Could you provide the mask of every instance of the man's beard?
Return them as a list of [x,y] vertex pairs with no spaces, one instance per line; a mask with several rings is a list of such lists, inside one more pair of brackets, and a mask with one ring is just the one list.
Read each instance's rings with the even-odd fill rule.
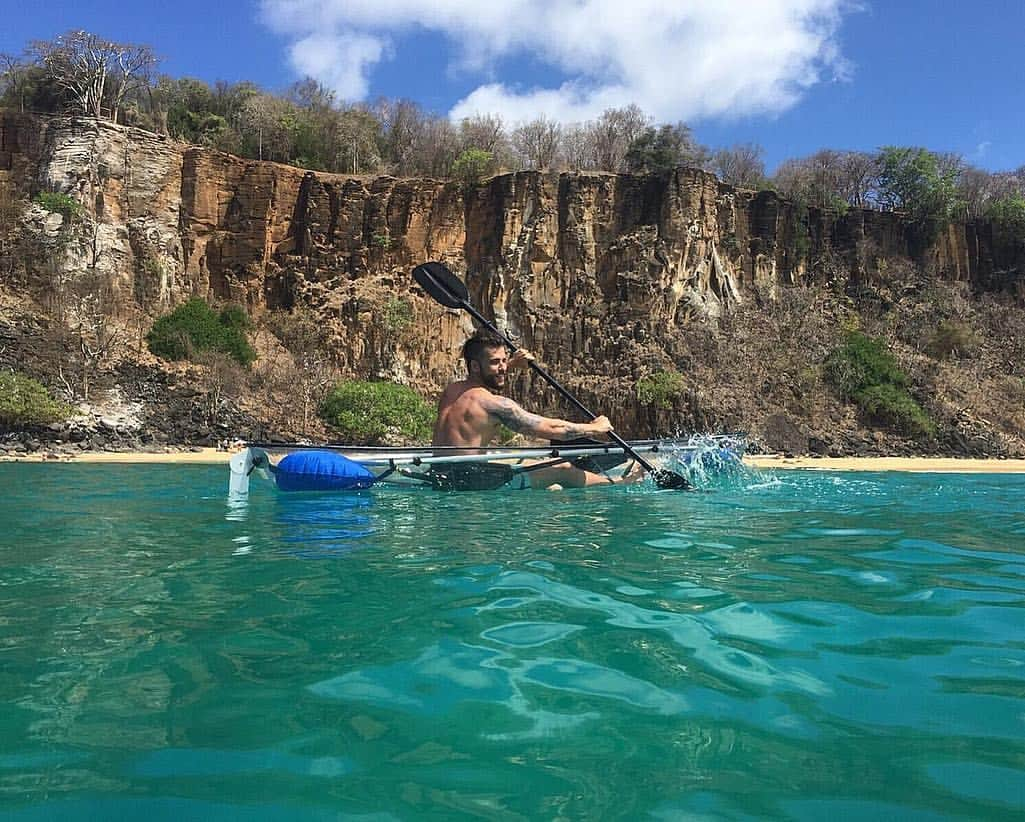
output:
[[481,382],[489,389],[495,391],[502,391],[506,384],[506,378],[497,374],[491,375],[485,375],[481,374]]

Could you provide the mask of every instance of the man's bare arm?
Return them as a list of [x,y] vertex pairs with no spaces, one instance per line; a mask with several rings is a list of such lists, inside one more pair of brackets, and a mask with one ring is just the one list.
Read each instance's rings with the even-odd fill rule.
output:
[[528,412],[511,399],[503,397],[492,397],[485,405],[485,410],[515,432],[546,439],[567,440],[583,437],[600,437],[613,429],[606,417],[599,417],[589,423],[577,423],[555,418],[549,418]]

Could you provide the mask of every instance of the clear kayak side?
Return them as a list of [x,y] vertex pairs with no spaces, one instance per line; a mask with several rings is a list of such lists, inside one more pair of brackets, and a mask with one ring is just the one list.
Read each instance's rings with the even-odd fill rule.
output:
[[[247,495],[253,473],[284,491],[356,491],[376,485],[434,488],[444,490],[483,490],[531,488],[530,475],[545,467],[570,464],[605,477],[613,484],[634,467],[634,461],[619,445],[607,444],[483,448],[472,454],[463,449],[423,447],[398,448],[270,443],[250,445],[231,456],[229,490],[233,495]],[[712,470],[739,463],[743,452],[741,439],[721,437],[632,441],[628,445],[651,461],[678,468]]]

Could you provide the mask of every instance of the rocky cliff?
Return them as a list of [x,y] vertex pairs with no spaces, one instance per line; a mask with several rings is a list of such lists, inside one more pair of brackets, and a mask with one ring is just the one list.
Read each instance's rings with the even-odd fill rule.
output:
[[[101,279],[115,308],[130,304],[152,316],[193,294],[241,303],[255,316],[301,304],[315,308],[333,332],[335,364],[346,374],[392,378],[430,394],[460,369],[457,349],[471,327],[467,316],[441,308],[418,292],[408,274],[416,263],[438,258],[466,279],[476,303],[588,399],[640,434],[652,427],[709,423],[750,429],[754,422],[718,403],[711,417],[702,410],[715,386],[691,384],[687,400],[665,410],[639,409],[632,393],[635,379],[660,368],[738,372],[752,367],[752,351],[730,346],[730,324],[746,310],[773,304],[788,290],[843,284],[898,291],[910,266],[936,281],[967,286],[973,293],[1020,289],[1025,260],[1021,244],[996,238],[988,223],[955,224],[925,236],[895,214],[853,209],[842,214],[797,206],[771,193],[734,190],[706,172],[684,168],[658,176],[522,173],[501,175],[468,190],[446,181],[338,176],[243,159],[97,120],[30,117],[0,115],[0,198],[27,198],[41,191],[65,192],[81,204],[82,214],[73,229],[58,216],[33,205],[23,219],[21,231],[38,253],[24,257],[18,283],[44,301],[56,282]],[[517,386],[531,401],[556,412],[559,408],[542,386]],[[386,322],[397,300],[409,310],[409,323]],[[766,419],[782,409],[770,402],[759,413]],[[701,360],[712,339],[718,355]]]

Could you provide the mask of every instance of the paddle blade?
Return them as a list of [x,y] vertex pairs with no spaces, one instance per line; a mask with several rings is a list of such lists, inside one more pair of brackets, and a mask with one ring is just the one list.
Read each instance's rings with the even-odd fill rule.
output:
[[413,279],[435,300],[448,308],[463,308],[467,306],[469,294],[466,287],[446,266],[439,262],[433,261],[418,266],[412,271]]
[[682,475],[665,469],[656,469],[652,474],[652,478],[660,488],[672,490],[692,490],[693,487],[690,481]]

